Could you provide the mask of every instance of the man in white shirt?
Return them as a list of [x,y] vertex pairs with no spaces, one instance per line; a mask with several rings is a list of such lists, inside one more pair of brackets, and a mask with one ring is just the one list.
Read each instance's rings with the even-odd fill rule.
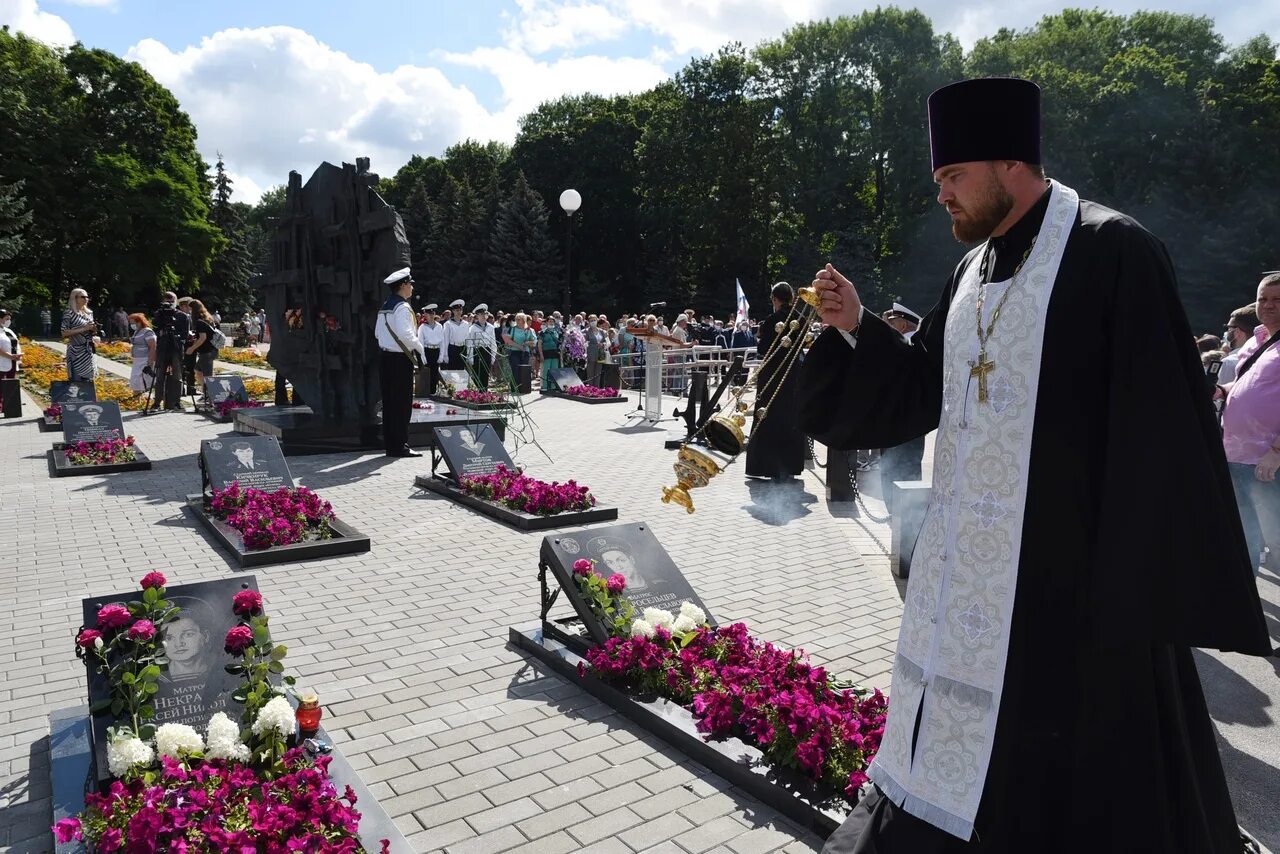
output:
[[450,304],[452,315],[443,325],[445,330],[445,342],[447,350],[447,367],[451,370],[465,370],[464,350],[470,331],[470,324],[462,319],[463,300],[457,299]]
[[415,368],[423,363],[425,354],[414,325],[414,315],[408,300],[413,291],[413,282],[409,267],[390,274],[383,282],[394,291],[378,312],[375,330],[375,336],[381,350],[380,373],[381,379],[383,432],[387,457],[421,457],[408,445],[408,426],[412,415],[413,379]]
[[425,307],[426,319],[417,329],[418,338],[424,349],[426,364],[423,369],[427,375],[426,395],[434,394],[439,386],[440,376],[440,365],[447,360],[447,352],[445,331],[436,314],[437,304],[432,302]]
[[490,373],[495,361],[497,351],[496,332],[494,325],[489,319],[488,304],[480,303],[474,310],[475,319],[472,325],[467,339],[468,359],[477,388],[482,391],[488,388]]

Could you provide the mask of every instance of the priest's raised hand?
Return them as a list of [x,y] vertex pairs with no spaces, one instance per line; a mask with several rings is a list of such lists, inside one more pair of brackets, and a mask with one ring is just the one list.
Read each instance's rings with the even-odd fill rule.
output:
[[828,263],[824,268],[816,273],[812,286],[819,295],[821,300],[818,310],[823,322],[833,327],[846,331],[851,331],[858,325],[862,305],[853,284]]

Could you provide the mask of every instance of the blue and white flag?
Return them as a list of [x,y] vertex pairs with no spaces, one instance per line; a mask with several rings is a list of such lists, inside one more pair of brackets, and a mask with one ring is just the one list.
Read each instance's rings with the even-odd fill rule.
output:
[[736,321],[740,322],[749,319],[749,304],[743,291],[739,280],[735,278],[736,292],[736,303],[737,307],[736,316]]

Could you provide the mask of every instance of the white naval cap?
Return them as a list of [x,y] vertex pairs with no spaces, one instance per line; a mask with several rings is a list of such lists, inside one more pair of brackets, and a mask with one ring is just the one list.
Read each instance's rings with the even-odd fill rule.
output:
[[463,299],[457,299],[450,303],[450,308],[461,308],[465,305]]
[[480,303],[472,310],[475,312],[488,312],[488,308],[487,303]]
[[390,274],[384,281],[384,285],[394,286],[399,284],[405,280],[411,280],[411,269],[407,267]]
[[439,305],[436,303],[431,303],[424,306],[424,310],[429,311],[435,311]]
[[899,303],[894,302],[889,314],[900,316],[913,322],[919,324],[922,319],[920,315]]

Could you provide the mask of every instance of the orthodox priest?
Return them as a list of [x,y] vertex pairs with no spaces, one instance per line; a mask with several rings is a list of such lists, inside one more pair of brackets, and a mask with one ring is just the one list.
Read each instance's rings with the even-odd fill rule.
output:
[[[821,442],[842,449],[893,446],[937,428],[932,499],[916,546],[893,670],[888,721],[870,776],[875,786],[828,842],[827,852],[874,854],[961,852],[1240,852],[1242,845],[1190,647],[1268,654],[1268,638],[1207,388],[1164,245],[1133,220],[1042,176],[1039,88],[1028,81],[1004,78],[963,81],[933,92],[928,103],[933,173],[958,240],[979,243],[961,261],[911,343],[862,306],[855,287],[829,264],[814,280],[826,324],[803,368],[800,395],[801,425]],[[1145,330],[1141,343],[1131,339],[1134,322]]]

